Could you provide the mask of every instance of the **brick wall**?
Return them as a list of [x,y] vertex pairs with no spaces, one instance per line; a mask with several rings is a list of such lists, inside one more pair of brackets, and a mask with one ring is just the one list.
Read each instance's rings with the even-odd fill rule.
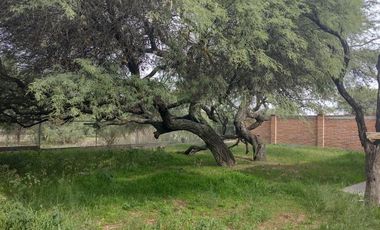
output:
[[[277,144],[290,144],[337,148],[356,150],[362,150],[358,135],[356,123],[354,117],[346,116],[326,116],[322,115],[314,116],[292,117],[279,117],[272,115],[270,120],[263,123],[263,125],[253,131],[253,132],[261,137],[266,143]],[[366,117],[366,121],[369,131],[375,131],[375,117]]]

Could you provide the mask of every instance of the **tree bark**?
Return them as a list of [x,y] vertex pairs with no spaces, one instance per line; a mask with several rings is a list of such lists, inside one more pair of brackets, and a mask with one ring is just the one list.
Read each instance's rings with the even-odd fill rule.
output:
[[257,161],[262,161],[266,160],[266,150],[265,145],[258,136],[253,134],[250,129],[248,129],[245,123],[245,121],[247,117],[248,107],[249,103],[246,98],[243,98],[235,117],[234,121],[235,131],[239,138],[252,145],[253,152],[252,159],[252,160]]
[[262,141],[258,136],[254,135],[255,141],[256,144],[253,145],[255,149],[255,154],[253,158],[254,161],[266,161],[266,147],[264,143]]
[[206,145],[207,149],[209,149],[213,155],[215,159],[217,164],[221,166],[232,166],[236,164],[235,159],[231,151],[220,136],[213,130],[213,128],[207,125],[197,123],[192,121],[180,119],[175,119],[171,121],[170,126],[167,126],[169,132],[172,131],[176,131],[183,130],[188,131],[196,135],[202,139]]
[[[218,165],[223,166],[232,166],[236,164],[235,159],[231,151],[220,136],[210,127],[206,127],[208,128],[204,128],[199,136],[206,144],[207,147],[209,148],[213,155]],[[195,133],[193,133],[197,135],[199,134]]]
[[201,151],[209,149],[206,147],[208,146],[199,146],[193,145],[189,147],[184,153],[186,155],[192,155],[196,153]]
[[[368,204],[380,205],[380,155],[379,157],[380,151],[380,140],[376,140],[374,143],[370,143],[367,138],[364,146],[366,155],[365,162],[366,182],[366,186],[365,197]],[[377,69],[377,80],[378,86],[377,99],[376,122],[375,126],[376,132],[380,132],[380,56],[379,54],[376,67]]]
[[365,163],[366,183],[365,198],[366,202],[370,205],[374,205],[378,206],[380,203],[380,156],[379,158],[380,147],[379,145],[369,144],[365,149],[366,156],[365,157]]

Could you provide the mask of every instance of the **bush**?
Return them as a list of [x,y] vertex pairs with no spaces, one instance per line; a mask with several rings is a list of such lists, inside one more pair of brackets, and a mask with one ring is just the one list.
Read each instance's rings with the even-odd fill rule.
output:
[[109,126],[110,127],[105,127],[100,130],[99,133],[99,137],[105,142],[107,146],[111,146],[116,143],[123,133],[123,131],[121,128],[117,127]]
[[62,126],[52,125],[53,124],[44,125],[43,128],[43,137],[44,141],[48,144],[76,144],[88,135],[90,134],[89,129],[93,129],[87,126],[86,126],[82,123],[73,123],[69,124],[66,124]]
[[63,216],[59,209],[55,208],[47,212],[43,212],[35,211],[29,207],[25,207],[22,203],[8,200],[0,198],[0,229],[9,230],[37,230],[68,229],[75,229],[74,225],[68,222],[68,220],[63,218]]

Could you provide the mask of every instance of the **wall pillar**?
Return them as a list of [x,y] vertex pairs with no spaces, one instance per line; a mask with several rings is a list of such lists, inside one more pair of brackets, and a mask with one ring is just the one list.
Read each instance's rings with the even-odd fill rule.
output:
[[316,116],[317,122],[317,141],[316,145],[319,147],[325,147],[325,116],[322,114],[320,114]]
[[270,139],[270,143],[273,144],[277,144],[277,116],[275,115],[271,115],[271,126]]

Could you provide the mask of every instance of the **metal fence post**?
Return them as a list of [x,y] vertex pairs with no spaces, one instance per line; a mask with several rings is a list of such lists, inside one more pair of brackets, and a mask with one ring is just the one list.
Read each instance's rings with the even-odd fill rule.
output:
[[135,144],[140,144],[140,133],[138,129],[136,132],[136,135]]
[[41,141],[42,127],[42,123],[40,123],[38,127],[38,141],[37,139],[38,143],[36,144],[38,144],[38,148],[41,149]]
[[95,128],[95,146],[98,146],[98,128]]

